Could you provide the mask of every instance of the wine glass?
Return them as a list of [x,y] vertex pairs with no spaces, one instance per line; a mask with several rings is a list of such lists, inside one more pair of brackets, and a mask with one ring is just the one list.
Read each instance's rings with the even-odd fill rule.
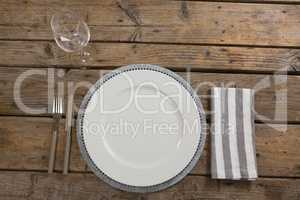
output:
[[81,63],[85,63],[87,61],[86,57],[90,56],[90,53],[82,51],[84,47],[86,47],[90,39],[90,31],[88,26],[81,18],[78,14],[72,11],[68,10],[64,10],[54,14],[51,19],[51,27],[53,32],[54,38],[57,44],[60,48],[66,52],[80,52]]

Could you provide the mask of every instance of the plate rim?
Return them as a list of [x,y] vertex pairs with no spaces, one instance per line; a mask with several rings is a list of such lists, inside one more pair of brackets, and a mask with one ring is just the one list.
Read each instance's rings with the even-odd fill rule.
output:
[[[80,148],[80,152],[83,158],[95,175],[105,182],[113,187],[124,191],[140,193],[153,192],[159,191],[167,188],[177,183],[185,177],[195,166],[200,158],[201,154],[202,154],[206,138],[206,122],[205,113],[202,105],[198,96],[188,82],[174,72],[168,69],[161,67],[157,65],[147,64],[133,64],[124,66],[114,70],[106,74],[102,77],[92,86],[84,97],[81,104],[78,113],[76,130],[77,128],[77,141]],[[125,184],[117,181],[111,178],[102,171],[94,162],[90,157],[85,144],[82,131],[82,125],[85,112],[87,106],[89,102],[95,91],[99,89],[105,82],[118,75],[125,72],[132,71],[135,70],[150,70],[162,73],[169,76],[174,79],[184,87],[193,99],[196,105],[198,111],[200,124],[201,125],[200,132],[200,137],[198,143],[197,148],[192,158],[182,171],[177,174],[177,175],[166,181],[155,185],[147,186],[134,186]]]

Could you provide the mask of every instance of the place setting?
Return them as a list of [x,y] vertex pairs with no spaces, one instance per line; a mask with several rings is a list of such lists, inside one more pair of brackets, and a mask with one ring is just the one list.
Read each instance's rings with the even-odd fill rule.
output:
[[[124,191],[141,193],[161,191],[174,185],[186,177],[197,165],[201,165],[205,144],[210,142],[210,149],[208,154],[210,162],[210,175],[212,179],[227,180],[256,180],[257,176],[254,117],[254,90],[249,88],[217,87],[210,87],[210,110],[209,117],[205,113],[202,103],[201,93],[189,82],[173,71],[167,68],[151,64],[129,64],[108,72],[93,84],[85,95],[76,113],[74,109],[74,88],[68,88],[66,104],[59,95],[54,97],[51,105],[53,117],[52,141],[50,147],[48,173],[53,173],[58,135],[65,138],[63,174],[68,175],[70,166],[71,144],[77,140],[81,155],[91,171],[101,180],[113,187]],[[52,15],[51,26],[55,40],[58,46],[67,53],[79,52],[78,62],[83,65],[89,66],[95,52],[89,52],[87,48],[91,35],[88,25],[79,15],[71,11],[65,11]],[[58,124],[63,114],[66,109],[65,130],[59,134]],[[76,138],[72,138],[72,133],[76,129]]]

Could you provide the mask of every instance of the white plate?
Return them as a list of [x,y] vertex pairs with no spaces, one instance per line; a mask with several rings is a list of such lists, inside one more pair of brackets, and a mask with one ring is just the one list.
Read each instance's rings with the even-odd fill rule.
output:
[[197,96],[187,82],[171,71],[152,65],[130,65],[111,72],[98,81],[90,90],[84,99],[79,112],[78,121],[78,140],[83,156],[95,174],[111,185],[123,190],[135,192],[148,192],[160,190],[174,184],[183,178],[194,166],[198,160],[202,151],[205,140],[205,120],[201,104]]

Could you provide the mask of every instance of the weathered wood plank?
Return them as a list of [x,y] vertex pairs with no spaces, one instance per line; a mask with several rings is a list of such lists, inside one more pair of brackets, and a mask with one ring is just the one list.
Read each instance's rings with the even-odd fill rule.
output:
[[[51,139],[51,127],[53,122],[51,118],[23,117],[0,117],[0,152],[0,169],[21,170],[47,170],[48,162],[49,147]],[[300,177],[300,148],[294,148],[300,144],[299,132],[300,130],[300,125],[288,125],[284,131],[285,125],[271,125],[274,127],[264,124],[256,124],[256,142],[257,150],[258,170],[259,176]],[[76,139],[75,131],[74,129],[71,155],[70,170],[75,172],[81,172],[86,171],[86,166],[80,155],[79,148]],[[203,174],[207,175],[210,173],[209,164],[210,155],[208,147],[209,145],[209,139],[208,139],[201,159],[196,167],[191,174]],[[63,120],[61,123],[61,129],[57,151],[57,157],[55,169],[60,171],[62,170],[65,139],[63,129]]]
[[[28,5],[40,6],[45,4],[49,5],[54,4],[62,6],[70,6],[74,5],[79,6],[85,6],[90,5],[88,6],[97,5],[103,5],[101,6],[107,5],[111,5],[115,3],[115,1],[109,0],[102,1],[92,0],[87,0],[83,2],[79,0],[66,0],[62,1],[56,0],[41,0],[43,1],[37,0],[27,0],[22,2],[26,5],[30,4]],[[261,3],[265,2],[272,3],[278,3],[283,4],[296,3],[300,1],[298,0],[218,0],[218,2],[225,2],[246,3]],[[21,1],[15,0],[11,0],[6,4],[9,5],[15,5]],[[188,0],[191,1],[202,1],[213,2],[217,0]],[[184,0],[165,0],[168,1],[186,1]],[[132,0],[127,0],[128,2],[132,2]],[[5,0],[1,0],[0,4],[2,1],[5,2]],[[154,0],[149,0],[150,2]],[[143,0],[146,1],[148,0]]]
[[[229,70],[267,72],[285,71],[292,72],[300,72],[300,50],[296,49],[274,48],[255,48],[233,47],[202,46],[196,45],[186,45],[142,44],[136,43],[132,44],[124,43],[91,43],[88,50],[91,54],[91,58],[88,62],[88,67],[99,68],[115,67],[135,63],[142,63],[157,64],[174,69],[184,69],[189,68],[192,70]],[[82,63],[78,62],[79,54],[68,54],[60,50],[54,42],[8,41],[0,41],[0,66],[40,67],[61,66],[76,68],[81,67]]]
[[[215,2],[215,1],[220,2],[224,2],[241,3],[255,3],[259,4],[263,3],[278,4],[296,4],[300,1],[298,0],[188,0],[191,1],[206,1],[211,2],[209,1]],[[181,0],[179,1],[183,1],[185,0]]]
[[202,176],[188,176],[182,181],[176,185],[170,188],[157,193],[139,194],[124,192],[114,189],[98,179],[94,175],[86,174],[69,174],[67,177],[59,174],[52,174],[24,172],[0,172],[0,187],[4,189],[0,191],[0,198],[19,200],[23,199],[38,200],[46,199],[51,200],[60,200],[69,199],[76,200],[87,199],[91,200],[100,199],[121,199],[125,200],[140,199],[147,199],[151,200],[164,199],[166,200],[173,199],[177,200],[182,199],[237,199],[244,200],[259,199],[261,200],[298,199],[300,194],[299,186],[300,182],[299,179],[287,179],[265,178],[261,178],[254,182],[238,181],[218,181]]
[[[19,106],[22,106],[21,102],[28,107],[36,109],[47,109],[48,103],[48,91],[47,76],[37,75],[26,76],[26,79],[20,83],[20,87],[16,87],[19,79],[21,81],[20,77],[22,78],[21,74],[25,73],[27,69],[0,68],[0,88],[1,86],[0,93],[0,102],[1,100],[0,107],[0,114],[7,114],[12,115],[25,114],[25,112],[20,112]],[[47,70],[43,70],[40,72],[47,74]],[[20,91],[16,93],[13,92]],[[47,110],[44,111],[47,112]]]
[[[47,170],[48,166],[50,142],[51,142],[53,120],[52,118],[40,117],[41,118],[33,117],[0,117],[0,149],[1,153],[0,158],[0,169],[21,170]],[[76,171],[84,171],[86,170],[84,162],[81,158],[76,138],[76,130],[73,131],[73,140],[71,154],[71,170]],[[64,125],[64,120],[61,120],[60,125],[60,133],[58,138],[58,142],[56,156],[56,163],[55,170],[62,170],[65,139]]]
[[[77,1],[73,4],[70,2],[67,7],[82,13],[87,22],[91,26],[92,40],[111,41],[126,41],[149,42],[172,43],[200,43],[221,44],[254,45],[299,46],[300,42],[300,38],[299,34],[300,30],[299,13],[300,5],[261,4],[257,4],[213,2],[194,2],[166,1],[142,1],[135,0],[131,1],[120,1],[114,2],[110,1],[98,4],[93,1],[88,1],[84,6]],[[6,4],[6,2],[1,3],[5,6],[0,6],[0,39],[51,39],[52,37],[49,22],[52,12],[64,6],[62,4],[44,0],[37,3],[30,1]],[[22,5],[22,12],[18,12]]]
[[[263,176],[268,174],[271,176],[277,176],[283,173],[288,177],[293,177],[287,174],[293,174],[298,178],[300,174],[300,162],[295,160],[296,162],[293,164],[289,165],[289,159],[297,159],[296,157],[297,152],[288,150],[290,148],[289,145],[294,145],[296,146],[300,144],[298,125],[289,125],[286,131],[283,130],[285,125],[279,125],[273,124],[272,127],[268,125],[260,124],[256,124],[256,137],[257,161],[257,165],[259,176]],[[210,151],[208,150],[210,139],[208,138],[204,152],[200,162],[194,169],[192,172],[194,174],[210,174]],[[285,166],[282,165],[286,162]],[[295,170],[296,173],[292,172]],[[277,166],[279,167],[272,167]]]
[[[287,120],[293,122],[300,121],[300,107],[299,103],[300,91],[300,86],[299,84],[300,76],[267,75],[247,74],[232,74],[210,73],[192,72],[188,78],[186,73],[180,73],[185,79],[189,79],[194,89],[198,91],[205,109],[209,112],[210,88],[214,86],[232,86],[250,88],[254,88],[256,91],[255,107],[257,114],[256,120],[267,121],[283,121]],[[25,79],[21,84],[20,97],[14,93],[14,88],[18,85],[16,80],[20,80],[21,74],[32,72],[32,69],[16,68],[0,68],[0,114],[18,115],[31,114],[20,108],[24,108],[21,103],[30,108],[47,110],[48,102],[48,89],[51,85],[47,83],[47,69],[36,68],[33,72],[44,73],[44,75],[32,75]],[[89,87],[93,84],[107,71],[95,70],[71,70],[62,78],[65,83],[74,83],[78,89],[76,90],[75,101],[78,108],[82,99]]]
[[[1,153],[0,158],[0,164],[2,169],[14,169],[25,170],[29,169],[34,170],[46,170],[48,165],[48,157],[50,145],[51,137],[51,127],[53,122],[51,118],[37,118],[15,117],[1,117],[0,126],[0,149]],[[64,129],[61,127],[61,131]]]

